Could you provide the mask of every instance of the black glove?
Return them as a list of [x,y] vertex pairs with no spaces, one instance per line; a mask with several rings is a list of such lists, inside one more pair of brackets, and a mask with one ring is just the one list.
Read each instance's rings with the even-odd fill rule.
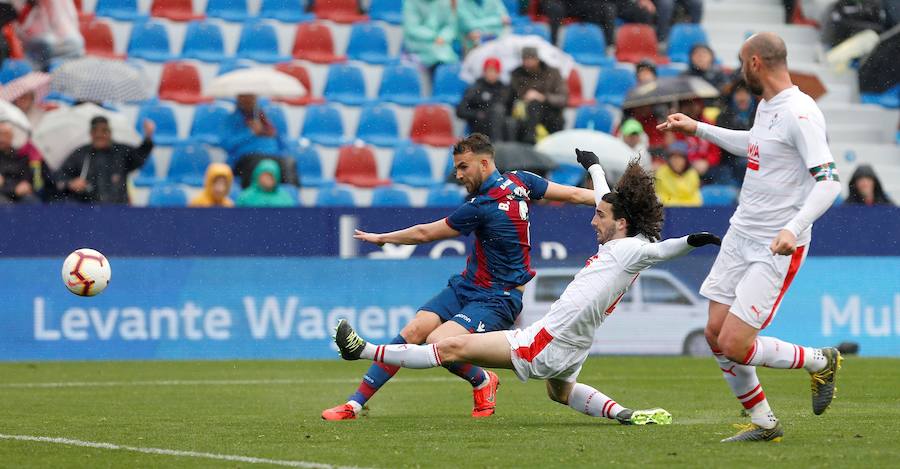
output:
[[587,171],[593,164],[600,164],[599,158],[593,152],[589,151],[584,151],[576,149],[577,160]]
[[687,243],[691,246],[696,248],[710,244],[721,245],[721,239],[714,234],[707,232],[700,232],[698,233],[690,234],[687,238]]

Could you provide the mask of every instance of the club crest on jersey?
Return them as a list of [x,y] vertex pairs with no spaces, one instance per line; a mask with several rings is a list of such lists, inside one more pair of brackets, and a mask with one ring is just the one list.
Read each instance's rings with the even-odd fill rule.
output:
[[775,113],[772,119],[769,123],[768,126],[768,130],[771,130],[770,131],[780,123],[780,121],[778,113]]
[[759,151],[758,144],[753,143],[749,145],[747,153],[748,155],[747,169],[757,171],[759,170]]

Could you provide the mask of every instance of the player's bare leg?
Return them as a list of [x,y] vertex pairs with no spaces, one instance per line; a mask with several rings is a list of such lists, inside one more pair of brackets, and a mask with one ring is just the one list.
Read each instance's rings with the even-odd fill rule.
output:
[[[488,417],[495,413],[496,403],[496,393],[499,386],[499,379],[495,373],[464,361],[445,361],[444,368],[471,383],[473,388],[473,407],[471,415],[476,418]],[[429,343],[437,343],[450,337],[470,335],[470,331],[457,322],[447,321],[432,332],[425,341]]]
[[624,425],[667,424],[672,423],[672,415],[667,411],[660,408],[645,410],[634,410],[623,407],[601,392],[585,384],[555,379],[551,379],[546,381],[548,397],[552,400],[567,405],[576,411],[594,417],[604,417],[615,420]]

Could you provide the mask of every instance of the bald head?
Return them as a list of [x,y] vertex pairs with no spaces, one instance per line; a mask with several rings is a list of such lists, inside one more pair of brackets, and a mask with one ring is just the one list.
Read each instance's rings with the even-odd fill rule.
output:
[[762,32],[753,35],[746,40],[743,46],[744,52],[741,56],[742,60],[746,60],[757,55],[767,68],[774,69],[787,66],[787,52],[785,43],[777,34],[770,32]]

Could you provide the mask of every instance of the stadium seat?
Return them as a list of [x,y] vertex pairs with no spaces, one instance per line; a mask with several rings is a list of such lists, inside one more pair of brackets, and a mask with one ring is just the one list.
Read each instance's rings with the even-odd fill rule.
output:
[[305,12],[304,2],[301,0],[262,0],[258,16],[261,18],[272,19],[287,23],[298,23],[306,21],[310,21],[314,19],[314,15]]
[[277,98],[274,100],[292,105],[305,105],[323,103],[324,99],[312,96],[313,87],[307,69],[301,64],[297,62],[286,62],[275,65],[275,69],[292,76],[299,81],[307,92],[307,94],[301,97]]
[[162,182],[154,185],[151,190],[149,195],[148,206],[153,207],[183,207],[187,205],[187,196],[184,190],[177,185],[167,182]]
[[359,187],[370,188],[390,184],[389,180],[379,178],[377,174],[377,168],[374,153],[371,148],[365,146],[349,145],[345,145],[339,149],[337,165],[335,172],[335,178],[337,182],[344,183]]
[[362,140],[367,143],[380,147],[394,147],[403,140],[399,137],[398,123],[394,110],[387,106],[383,105],[372,105],[363,107],[360,116],[356,134],[356,138]]
[[142,131],[142,123],[145,118],[154,121],[156,128],[153,139],[155,144],[162,145],[172,145],[178,142],[177,122],[172,108],[157,101],[152,101],[141,105],[135,121],[135,126],[140,134]]
[[412,120],[410,136],[414,142],[427,145],[444,147],[455,144],[457,139],[454,135],[450,113],[441,105],[420,105],[415,108]]
[[317,207],[353,207],[355,204],[352,192],[347,189],[333,185],[320,188],[317,195],[315,203]]
[[576,24],[572,24],[566,27],[562,47],[563,51],[569,54],[580,64],[592,66],[609,66],[614,64],[615,60],[606,55],[606,45],[602,30],[596,25],[588,23],[580,23]]
[[655,31],[652,26],[644,24],[635,24],[625,24],[618,28],[616,34],[616,59],[620,62],[625,62],[636,63],[642,60],[647,59],[658,64],[670,62],[668,57],[658,55],[658,44]]
[[182,59],[194,59],[206,62],[216,63],[225,60],[227,57],[224,50],[224,40],[222,31],[219,25],[215,23],[206,21],[194,21],[189,23],[186,29],[185,38],[181,55]]
[[202,143],[213,145],[219,145],[221,141],[221,125],[230,113],[228,109],[216,104],[203,104],[195,107],[190,135],[190,139]]
[[212,101],[212,97],[202,96],[202,87],[198,70],[193,64],[186,62],[167,62],[163,68],[161,74],[159,89],[159,98],[163,100],[168,100],[191,105]]
[[120,21],[133,22],[145,18],[146,15],[141,14],[138,9],[137,0],[97,0],[95,7],[95,15],[103,17],[108,17]]
[[444,178],[445,181],[456,181],[456,173],[453,156],[452,147],[451,147],[448,152],[445,165]]
[[379,100],[393,103],[404,106],[414,106],[423,103],[419,73],[416,68],[406,65],[397,65],[384,67],[378,94]]
[[291,58],[281,55],[279,52],[277,32],[273,26],[263,21],[248,21],[242,28],[236,53],[236,57],[243,58],[265,63],[274,63],[287,61]]
[[549,42],[551,41],[549,25],[543,23],[521,23],[513,25],[513,34],[520,35],[537,35]]
[[669,77],[674,77],[682,75],[684,73],[684,69],[670,65],[663,65],[657,66],[656,70],[658,78]]
[[164,25],[158,21],[151,20],[134,23],[132,28],[127,51],[129,58],[134,58],[141,59],[153,62],[167,62],[175,58],[171,52],[169,39],[167,31]]
[[194,13],[192,0],[153,0],[150,10],[151,16],[164,18],[175,21],[188,21],[202,19],[205,15],[199,15]]
[[120,59],[124,58],[124,54],[116,54],[115,49],[114,38],[110,27],[106,22],[94,20],[80,22],[80,31],[84,39],[86,55],[97,56],[107,58]]
[[671,62],[688,63],[690,50],[697,44],[708,44],[709,42],[706,34],[701,25],[689,23],[675,23],[671,29],[668,40],[668,48],[667,52]]
[[403,190],[393,187],[388,186],[375,188],[372,193],[372,198],[371,207],[406,207],[410,206],[410,202],[408,194]]
[[633,71],[625,68],[603,68],[599,73],[595,97],[599,103],[606,103],[620,108],[629,90],[633,88],[636,84],[636,79]]
[[2,66],[0,66],[0,83],[5,84],[29,73],[32,72],[32,68],[28,61],[21,59],[7,59],[2,62]]
[[706,185],[701,187],[701,194],[704,206],[728,206],[733,205],[737,202],[738,190],[736,187],[729,185]]
[[293,201],[295,206],[300,206],[300,197],[298,187],[292,184],[279,184],[279,188],[290,196]]
[[452,184],[444,184],[440,186],[432,188],[427,194],[426,203],[426,207],[454,207],[460,205],[464,200],[464,196],[458,185]]
[[580,165],[563,163],[548,174],[548,179],[554,182],[561,184],[573,186],[579,186],[585,177],[585,171]]
[[368,13],[372,20],[383,21],[395,25],[402,25],[402,0],[371,0]]
[[326,146],[335,147],[341,146],[345,143],[343,125],[340,113],[334,106],[327,104],[308,106],[307,108],[302,129],[302,136],[317,144]]
[[289,133],[286,115],[283,109],[277,105],[272,103],[268,103],[261,106],[261,107],[269,123],[276,129],[278,136],[283,137],[287,137]]
[[469,84],[459,77],[460,69],[460,64],[439,64],[435,70],[433,81],[432,101],[457,106]]
[[244,69],[256,66],[256,64],[251,60],[232,57],[231,58],[227,58],[220,63],[217,71],[217,75],[221,75],[237,70]]
[[430,162],[427,152],[422,146],[414,144],[400,145],[395,149],[390,174],[392,181],[396,184],[403,184],[418,187],[430,187],[435,185],[435,181],[432,177]]
[[323,94],[326,100],[353,106],[358,106],[364,104],[367,100],[365,82],[362,72],[358,67],[346,64],[334,64],[329,66],[325,87]]
[[137,187],[150,187],[162,181],[162,179],[158,178],[156,174],[156,167],[154,159],[151,155],[145,162],[136,176],[132,178],[132,183]]
[[595,103],[595,99],[588,99],[584,97],[582,81],[578,72],[577,68],[573,68],[570,73],[567,80],[569,94],[568,107],[578,107]]
[[250,17],[248,13],[247,0],[208,0],[206,7],[206,16],[212,18],[217,18],[231,22],[244,22]]
[[601,131],[607,133],[612,133],[613,125],[613,115],[606,105],[601,105],[585,106],[579,107],[576,114],[574,128],[581,129],[587,129]]
[[183,143],[176,146],[173,150],[166,180],[173,183],[179,183],[201,188],[204,184],[205,173],[207,166],[211,163],[211,159],[208,153],[201,143]]
[[386,34],[382,27],[373,23],[368,22],[355,24],[351,27],[349,40],[346,51],[347,57],[352,60],[357,60],[372,64],[383,65],[396,62],[396,59],[390,56]]
[[351,23],[363,21],[368,21],[368,16],[360,13],[358,0],[316,0],[313,4],[313,12],[319,19],[330,20],[339,23]]
[[308,145],[291,145],[289,154],[295,159],[297,171],[300,179],[300,185],[303,187],[318,187],[326,184],[327,181],[323,178],[320,156],[314,145],[306,144]]
[[319,22],[306,22],[298,25],[292,50],[292,54],[294,58],[311,61],[317,63],[332,63],[345,61],[346,57],[335,54],[333,38],[330,29],[325,23]]
[[865,104],[876,104],[889,109],[895,109],[900,108],[900,84],[898,84],[884,92],[880,93],[876,93],[860,92],[860,101]]

